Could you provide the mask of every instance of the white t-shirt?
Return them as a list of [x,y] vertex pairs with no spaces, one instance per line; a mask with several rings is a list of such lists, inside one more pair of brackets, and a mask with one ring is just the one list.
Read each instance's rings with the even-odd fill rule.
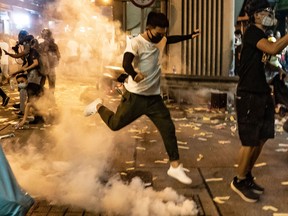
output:
[[[8,65],[9,61],[8,60],[8,55],[5,55],[4,51],[2,50],[2,51],[1,64],[4,65]],[[1,49],[4,49],[4,50],[9,51],[9,47],[8,43],[4,42],[0,42],[0,45]]]
[[144,79],[137,84],[130,75],[128,78],[128,82],[124,84],[126,89],[130,92],[137,94],[149,96],[150,95],[159,95],[160,93],[161,64],[162,54],[168,38],[164,37],[157,45],[144,39],[140,34],[132,39],[127,39],[127,44],[125,52],[130,52],[135,56],[134,61],[134,68],[136,72],[140,72],[144,75]]

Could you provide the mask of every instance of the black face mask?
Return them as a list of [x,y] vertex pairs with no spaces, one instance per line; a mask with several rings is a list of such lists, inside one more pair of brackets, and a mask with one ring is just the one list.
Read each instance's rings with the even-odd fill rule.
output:
[[156,44],[160,42],[162,40],[163,36],[158,34],[157,34],[155,37],[152,33],[150,29],[149,31],[151,35],[151,38],[148,33],[147,35],[148,37],[151,42]]

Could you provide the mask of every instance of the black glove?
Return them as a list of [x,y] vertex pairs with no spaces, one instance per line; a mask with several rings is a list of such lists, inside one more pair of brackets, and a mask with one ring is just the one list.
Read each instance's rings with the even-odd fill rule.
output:
[[117,79],[118,82],[123,83],[124,83],[127,78],[129,75],[125,73],[122,73]]

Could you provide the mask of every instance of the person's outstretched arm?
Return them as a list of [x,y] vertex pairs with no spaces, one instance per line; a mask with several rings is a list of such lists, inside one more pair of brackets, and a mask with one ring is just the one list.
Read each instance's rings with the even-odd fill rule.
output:
[[197,29],[191,34],[185,35],[173,35],[165,37],[167,38],[167,44],[171,44],[180,42],[186,40],[192,39],[199,36],[200,35],[200,31],[201,30]]
[[25,44],[24,46],[24,50],[22,52],[13,54],[14,53],[9,53],[8,51],[4,50],[3,50],[5,54],[6,55],[7,55],[13,58],[21,58],[27,55],[30,51],[30,46],[29,44]]

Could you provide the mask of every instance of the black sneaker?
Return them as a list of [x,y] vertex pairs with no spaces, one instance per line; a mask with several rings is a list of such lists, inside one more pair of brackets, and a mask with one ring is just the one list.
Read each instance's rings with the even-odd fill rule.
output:
[[12,108],[19,109],[20,109],[20,103],[15,104],[11,105],[14,107]]
[[8,103],[10,99],[11,98],[7,96],[3,101],[2,106],[6,106]]
[[251,173],[248,173],[246,176],[247,182],[248,180],[248,185],[252,190],[254,193],[259,194],[263,194],[264,192],[264,188],[256,183],[254,180],[254,178]]
[[249,182],[246,180],[248,179],[240,180],[236,177],[234,177],[234,178],[230,185],[233,191],[235,191],[244,201],[253,203],[258,201],[259,199],[259,195],[253,192],[249,186]]
[[20,117],[24,116],[24,113],[21,111],[15,113],[19,116],[17,117]]

